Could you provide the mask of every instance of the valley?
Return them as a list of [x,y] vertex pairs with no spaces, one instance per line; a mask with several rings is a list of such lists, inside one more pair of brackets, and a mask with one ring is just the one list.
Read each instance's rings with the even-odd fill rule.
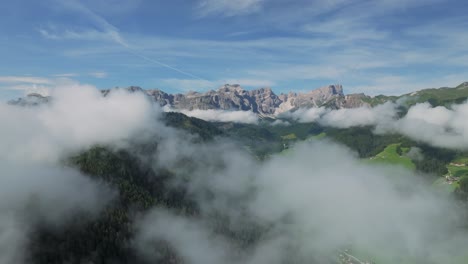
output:
[[[376,124],[345,127],[332,126],[321,122],[304,122],[283,117],[274,118],[263,116],[255,124],[232,122],[207,121],[176,112],[160,111],[149,124],[145,118],[143,131],[116,144],[108,141],[67,152],[68,156],[60,156],[60,165],[77,170],[91,180],[114,190],[114,197],[97,216],[79,210],[73,213],[73,221],[64,221],[58,228],[34,222],[27,246],[30,263],[75,263],[86,261],[93,263],[149,263],[153,261],[164,263],[185,263],[184,258],[200,258],[196,255],[189,257],[172,240],[188,241],[186,235],[195,236],[199,243],[212,243],[213,236],[229,250],[229,255],[220,258],[240,263],[256,257],[258,247],[273,237],[286,240],[287,246],[281,246],[283,263],[310,261],[314,263],[346,264],[353,263],[406,263],[410,264],[425,263],[433,258],[450,259],[450,263],[464,264],[468,256],[452,244],[453,234],[464,234],[468,229],[459,227],[459,221],[464,222],[468,198],[468,151],[464,149],[445,148],[398,133],[378,133]],[[38,95],[33,95],[28,98],[10,102],[8,108],[30,111],[51,111],[59,98],[37,99]],[[417,243],[425,245],[414,252],[408,252],[406,246],[397,242],[413,243],[407,235],[415,232],[422,242],[428,234],[425,228],[444,230],[434,241]],[[140,90],[130,91],[126,90],[113,90],[96,102],[99,107],[103,100],[113,100],[112,93],[116,93],[123,98],[139,98],[141,104],[158,104],[142,96]],[[417,214],[418,221],[402,216],[422,207],[455,213],[456,218],[443,220],[452,224],[442,227],[438,226],[446,215],[425,209]],[[182,226],[183,232],[172,231],[166,223],[155,229],[151,226],[167,219]],[[304,253],[304,243],[316,243],[315,235],[328,243],[325,250],[320,250],[320,243]],[[266,202],[261,199],[276,200],[279,209],[262,209]],[[411,112],[413,103],[399,107],[400,118]],[[444,254],[436,256],[431,252],[450,245],[449,256]],[[429,216],[435,219],[426,226],[418,223]],[[316,219],[305,213],[308,209],[318,212]],[[389,217],[402,226],[396,228],[388,221]],[[325,224],[331,233],[322,233]],[[406,230],[403,234],[386,232],[398,232],[402,228]],[[351,109],[375,109],[363,106]],[[387,239],[395,242],[387,248]],[[393,214],[404,214],[395,219]],[[195,244],[186,244],[190,249]]]

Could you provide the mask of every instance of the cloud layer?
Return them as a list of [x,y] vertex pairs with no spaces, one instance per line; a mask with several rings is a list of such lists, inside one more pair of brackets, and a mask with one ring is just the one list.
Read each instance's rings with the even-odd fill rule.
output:
[[282,114],[280,117],[286,117],[301,122],[317,122],[325,126],[341,128],[347,128],[357,126],[375,126],[375,133],[398,133],[409,137],[414,140],[424,142],[437,147],[443,147],[455,149],[468,149],[468,127],[464,120],[468,120],[468,103],[464,103],[459,105],[454,105],[449,108],[442,106],[433,107],[428,103],[419,103],[409,108],[405,116],[398,118],[398,103],[387,102],[387,103],[373,107],[364,107],[349,109],[344,109],[332,110],[324,108],[299,109],[296,111]]
[[109,96],[103,97],[99,90],[91,86],[75,85],[74,86],[62,87],[53,90],[51,94],[52,103],[33,108],[24,108],[0,103],[0,120],[5,126],[0,132],[0,148],[10,150],[6,153],[0,153],[2,159],[57,160],[66,152],[79,150],[95,144],[103,144],[123,140],[150,124],[152,115],[157,113],[145,96],[136,93],[131,95],[122,90],[113,91]]
[[52,100],[47,104],[37,106],[25,107],[0,103],[0,122],[2,126],[0,133],[0,226],[0,263],[22,263],[28,256],[26,250],[30,233],[38,226],[48,226],[59,227],[64,223],[71,220],[78,213],[84,213],[90,217],[97,215],[100,211],[115,195],[114,191],[107,185],[97,182],[73,169],[66,167],[63,163],[70,155],[85,149],[94,144],[117,144],[124,145],[126,141],[144,128],[148,130],[148,125],[159,112],[154,110],[150,102],[142,95],[128,93],[124,91],[113,91],[108,97],[103,97],[100,91],[92,86],[76,85],[57,88],[51,91]]
[[256,12],[260,10],[264,1],[265,0],[242,0],[234,2],[227,0],[203,0],[198,2],[198,9],[201,16],[212,15],[234,16],[237,15],[244,15]]
[[329,142],[318,142],[300,145],[288,156],[277,156],[261,164],[254,161],[247,155],[229,144],[218,144],[194,146],[179,138],[180,149],[170,145],[173,154],[168,155],[168,146],[163,145],[156,159],[163,158],[158,163],[170,168],[179,161],[190,159],[193,163],[188,171],[181,167],[174,171],[182,180],[177,184],[183,184],[199,204],[201,212],[195,217],[182,215],[160,208],[155,208],[141,219],[136,226],[139,231],[135,241],[135,247],[150,260],[156,261],[162,256],[155,251],[159,242],[164,241],[168,243],[170,251],[186,263],[283,263],[295,261],[302,262],[323,263],[347,248],[352,247],[369,252],[376,257],[397,261],[406,258],[435,263],[447,263],[453,256],[463,252],[459,243],[466,240],[465,234],[453,226],[460,220],[450,200],[436,194],[419,181],[413,173],[400,168],[370,166],[362,163],[347,149]]
[[196,109],[191,111],[185,110],[179,111],[182,113],[190,117],[194,117],[208,121],[221,122],[232,122],[239,123],[254,124],[258,123],[258,116],[254,113],[250,111],[238,111],[216,110],[202,110]]
[[[147,158],[155,169],[168,169],[173,174],[172,185],[183,188],[198,207],[197,215],[189,215],[158,207],[139,217],[135,223],[136,236],[132,242],[133,248],[151,262],[159,261],[164,252],[174,252],[174,257],[188,263],[203,264],[216,263],[251,264],[305,262],[325,263],[345,249],[352,247],[395,262],[406,256],[425,263],[448,263],[461,252],[468,241],[465,232],[458,228],[461,218],[450,198],[434,193],[412,172],[399,168],[363,164],[350,150],[331,142],[320,141],[298,145],[290,154],[274,156],[268,160],[259,162],[235,142],[221,139],[211,142],[196,143],[185,133],[165,126],[158,119],[160,112],[142,93],[129,93],[122,89],[113,90],[104,98],[98,89],[87,86],[75,86],[54,90],[50,104],[32,108],[26,108],[4,104],[0,106],[0,122],[6,126],[0,135],[0,168],[5,174],[0,177],[0,228],[0,253],[0,261],[7,263],[21,263],[29,230],[38,222],[54,225],[62,223],[79,209],[95,215],[112,197],[112,190],[61,164],[60,159],[95,144],[126,146],[126,141],[132,138],[157,139],[158,146],[155,154]],[[433,108],[426,104],[415,105],[402,120],[395,120],[396,106],[391,103],[379,107],[333,111],[314,109],[318,114],[297,113],[297,118],[309,118],[332,125],[339,124],[343,127],[355,125],[372,125],[390,132],[394,128],[414,130],[413,123],[427,131],[438,132],[443,142],[453,131],[437,130],[438,125],[452,128],[462,134],[464,127],[458,123],[465,115],[466,105],[455,106],[451,109]],[[219,118],[218,113],[207,112]]]

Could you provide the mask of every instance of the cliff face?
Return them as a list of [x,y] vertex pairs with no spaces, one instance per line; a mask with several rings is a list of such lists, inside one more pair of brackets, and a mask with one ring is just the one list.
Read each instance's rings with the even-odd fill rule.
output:
[[[363,106],[373,106],[402,98],[407,102],[407,106],[431,100],[431,104],[440,105],[447,105],[465,102],[468,95],[468,81],[453,88],[446,87],[426,89],[399,96],[390,96],[380,95],[372,97],[364,94],[352,94],[344,95],[342,85],[331,85],[302,93],[275,94],[270,88],[262,88],[254,90],[244,90],[240,85],[224,85],[217,89],[202,93],[196,92],[191,92],[184,94],[169,94],[157,89],[146,90],[134,85],[125,89],[131,92],[137,92],[145,94],[152,100],[160,105],[182,110],[192,110],[196,109],[205,110],[209,109],[250,111],[262,116],[274,116],[281,113],[300,108],[323,107],[334,109],[347,108],[357,108]],[[54,98],[37,94],[30,94],[24,97],[9,101],[10,105],[29,106],[35,106],[50,103]],[[112,90],[101,90],[102,95],[106,96]]]
[[[260,115],[267,116],[271,116],[295,109],[302,108],[320,107],[323,106],[336,109],[341,108],[353,108],[368,105],[365,99],[370,97],[363,94],[358,94],[344,95],[342,85],[330,85],[304,93],[292,93],[276,95],[270,88],[263,88],[252,90],[244,90],[240,85],[231,85],[227,84],[215,90],[212,90],[204,93],[194,92],[189,92],[185,94],[169,94],[157,89],[149,90],[145,90],[136,86],[132,86],[125,89],[131,92],[140,92],[145,94],[160,105],[182,110],[196,110],[194,109],[206,110],[210,109],[251,111]],[[32,106],[47,103],[51,99],[38,94],[31,94],[25,97],[8,102],[11,104]],[[102,95],[106,97],[111,90],[101,90]]]
[[233,110],[254,111],[252,112],[263,114],[270,114],[274,113],[275,109],[282,101],[274,93],[270,88],[265,88],[249,91],[244,90],[238,85],[225,85],[216,90],[217,91],[212,90],[205,93],[191,92],[184,94],[176,94],[174,95],[168,94],[160,90],[149,90],[145,92],[162,106],[168,105],[177,109],[192,110],[196,109],[205,110],[210,109]]
[[240,85],[230,85],[226,84],[217,90],[212,90],[205,93],[191,92],[184,94],[168,94],[160,90],[147,90],[146,93],[162,106],[168,105],[177,109],[192,110],[197,109],[204,110],[211,109],[251,111],[263,115],[272,115],[298,108],[305,108],[325,106],[325,105],[336,108],[349,107],[358,107],[365,104],[363,101],[359,100],[359,96],[344,96],[342,85],[331,85],[324,87],[305,93],[292,93],[276,95],[270,88],[262,88],[250,91],[244,90]]

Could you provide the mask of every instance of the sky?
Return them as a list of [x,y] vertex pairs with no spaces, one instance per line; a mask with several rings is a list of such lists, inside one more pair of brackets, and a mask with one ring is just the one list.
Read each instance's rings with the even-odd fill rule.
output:
[[90,84],[102,89],[135,85],[147,89],[158,89],[173,93],[213,90],[226,83],[242,85],[246,89],[271,87],[276,93],[301,92],[336,83],[343,84],[345,93],[387,94],[392,95],[401,94],[424,88],[455,86],[468,80],[468,1],[416,0],[237,0],[47,0],[41,1],[20,0],[16,1],[0,1],[0,99],[14,98],[30,92],[41,92],[70,83]]

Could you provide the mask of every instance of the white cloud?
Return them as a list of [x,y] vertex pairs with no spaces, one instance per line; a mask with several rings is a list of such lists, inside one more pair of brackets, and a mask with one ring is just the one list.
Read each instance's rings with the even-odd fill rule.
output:
[[238,84],[242,86],[259,87],[269,87],[275,85],[275,82],[271,80],[251,79],[225,79],[217,81],[217,83],[228,84]]
[[426,103],[422,104],[418,104],[410,108],[406,116],[390,127],[381,125],[384,131],[389,130],[393,130],[408,136],[418,141],[422,141],[435,146],[457,149],[468,149],[468,126],[465,120],[468,120],[468,103],[452,106],[452,110],[444,107],[433,107]]
[[210,230],[202,223],[193,219],[188,219],[174,214],[163,209],[154,209],[148,214],[136,225],[138,230],[137,245],[138,250],[144,254],[148,259],[157,260],[162,257],[152,249],[155,236],[168,242],[170,246],[179,249],[179,257],[188,263],[199,264],[215,264],[224,263],[230,253],[228,244],[222,239],[210,234]]
[[[32,107],[25,107],[0,103],[0,122],[3,126],[0,130],[0,210],[0,263],[25,263],[28,253],[28,239],[37,226],[58,228],[72,220],[76,213],[82,213],[88,217],[95,217],[112,198],[115,193],[104,183],[95,181],[72,168],[68,167],[64,161],[70,156],[90,147],[95,144],[108,144],[114,146],[125,146],[126,140],[142,130],[156,131],[155,125],[159,113],[144,95],[138,93],[130,94],[123,90],[115,90],[105,97],[95,87],[66,82],[50,91],[53,99],[48,104]],[[17,81],[17,78],[3,79]]]
[[22,92],[23,96],[32,93],[37,93],[45,96],[49,95],[51,88],[55,86],[59,82],[63,82],[64,78],[47,78],[31,76],[0,76],[0,87],[7,90],[16,91]]
[[276,120],[270,124],[273,126],[288,126],[291,124],[287,121],[278,119]]
[[286,112],[280,114],[279,117],[290,118],[297,121],[304,123],[311,122],[315,122],[321,118],[324,114],[328,112],[327,108],[322,107],[320,108],[301,108],[294,111],[290,111]]
[[258,88],[259,87],[269,87],[275,84],[275,82],[266,80],[258,79],[230,79],[230,78],[212,81],[196,79],[180,79],[173,78],[169,79],[164,79],[160,80],[162,86],[167,87],[181,91],[185,92],[192,91],[205,91],[217,88],[225,84],[238,84],[242,86],[246,86]]
[[198,9],[200,16],[214,15],[233,16],[240,15],[244,15],[260,11],[262,7],[264,0],[239,0],[235,1],[225,0],[201,0],[198,4]]
[[325,126],[329,126],[343,128],[347,128],[355,126],[365,126],[374,125],[383,122],[389,122],[395,120],[397,112],[395,103],[389,102],[372,108],[364,106],[365,107],[353,108],[343,108],[336,110],[328,109],[324,107],[316,108],[317,107],[309,108],[302,108],[292,111],[281,113],[279,117],[289,118],[304,123],[313,122],[317,122]]
[[370,26],[366,21],[361,19],[357,16],[339,16],[323,21],[316,21],[310,24],[303,26],[303,30],[307,33],[320,34],[325,34],[329,37],[333,37],[335,39],[340,39],[343,41],[370,40],[383,40],[387,38],[389,33],[384,31],[379,30]]
[[63,73],[61,74],[57,74],[51,75],[54,77],[65,78],[76,77],[80,75],[77,73]]
[[200,110],[196,109],[191,111],[183,110],[179,111],[188,116],[194,117],[208,121],[227,122],[243,123],[252,124],[256,124],[258,121],[258,116],[254,113],[250,111],[238,111],[216,110]]
[[[367,165],[356,159],[351,151],[330,142],[317,142],[296,146],[289,155],[279,155],[260,163],[253,161],[249,155],[228,144],[206,144],[202,146],[195,146],[182,139],[171,139],[165,138],[164,142],[178,142],[179,145],[161,144],[157,159],[164,167],[191,161],[190,169],[178,167],[173,171],[197,202],[200,210],[195,217],[172,213],[156,208],[150,211],[135,226],[138,231],[135,245],[150,262],[156,262],[161,256],[157,250],[159,241],[167,241],[171,253],[188,263],[245,263],[249,264],[305,262],[310,263],[325,263],[349,246],[369,252],[377,257],[397,262],[403,256],[418,259],[423,263],[449,263],[453,252],[461,253],[466,237],[456,230],[457,210],[449,200],[426,189],[411,172],[401,168],[373,166]],[[450,247],[457,250],[447,252]]]
[[180,79],[170,78],[172,79],[167,79],[161,80],[162,84],[165,86],[178,90],[185,92],[190,91],[201,91],[215,88],[216,86],[217,85],[213,82],[205,80],[191,79]]
[[[65,8],[76,12],[84,16],[95,24],[96,27],[100,29],[100,32],[93,29],[85,31],[85,34],[78,33],[70,31],[62,36],[70,35],[72,37],[89,37],[94,38],[103,36],[106,40],[111,40],[127,50],[131,54],[153,64],[167,68],[189,77],[201,80],[205,80],[204,79],[193,74],[165,63],[158,59],[144,55],[140,50],[133,47],[128,43],[124,36],[120,33],[119,29],[110,23],[103,17],[94,12],[82,3],[78,1],[61,1],[60,4]],[[47,37],[55,37],[54,35],[49,33],[43,29],[39,29],[40,33]]]
[[[77,30],[65,30],[54,35],[73,38],[80,37],[92,39],[103,37],[119,43],[121,47],[111,47],[107,45],[66,48],[65,55],[78,56],[85,54],[121,54],[123,47],[132,53],[136,52],[137,56],[156,65],[174,69],[156,58],[170,57],[174,64],[187,65],[187,58],[198,60],[189,68],[211,59],[227,61],[241,66],[229,75],[242,80],[260,80],[267,85],[304,80],[318,82],[343,83],[353,92],[366,92],[373,95],[379,93],[396,94],[433,86],[423,72],[409,75],[404,72],[407,67],[419,68],[423,65],[432,65],[441,70],[431,79],[437,82],[437,86],[448,86],[440,81],[447,75],[453,75],[453,69],[448,69],[454,65],[467,66],[462,54],[466,53],[465,43],[466,35],[463,30],[467,27],[461,19],[421,26],[404,26],[401,32],[390,32],[388,28],[375,22],[382,15],[397,14],[428,3],[423,1],[343,1],[308,1],[277,8],[275,0],[260,2],[259,6],[264,9],[267,15],[254,18],[253,28],[248,28],[255,32],[255,24],[270,25],[275,30],[300,31],[301,37],[264,37],[243,39],[242,41],[222,40],[207,40],[180,38],[167,38],[121,32],[102,17],[83,6],[69,5],[72,9],[85,15],[94,23],[97,29]],[[256,6],[255,1],[205,1],[203,5],[214,13],[236,6]],[[387,75],[385,71],[400,72],[404,80],[386,83],[379,80]],[[210,82],[191,73],[175,69],[180,73],[205,82]],[[211,73],[217,71],[216,76],[224,76],[219,71],[221,66],[205,70]],[[52,28],[44,30],[43,34],[52,36],[58,31]],[[438,38],[429,37],[431,32],[437,32]],[[461,75],[465,70],[461,68],[456,74]],[[193,87],[204,87],[207,85],[198,84]],[[425,45],[419,45],[422,37]],[[312,34],[303,34],[305,30]],[[131,40],[131,45],[124,40]],[[331,13],[325,17],[320,15]]]
[[335,80],[342,79],[345,74],[351,70],[345,65],[325,65],[321,66],[317,64],[301,65],[296,64],[294,65],[278,65],[274,67],[263,69],[248,70],[248,74],[254,76],[276,81],[287,80],[300,80],[323,79],[330,79]]
[[8,90],[19,91],[23,93],[23,95],[27,95],[33,93],[39,94],[43,96],[47,96],[50,95],[50,90],[51,90],[50,86],[43,85],[27,84],[19,84],[15,85],[11,85],[4,87]]
[[2,103],[0,107],[0,120],[5,126],[0,132],[0,148],[9,150],[1,159],[15,158],[39,160],[56,160],[70,151],[76,151],[91,145],[99,143],[103,144],[126,139],[133,133],[151,124],[151,113],[156,113],[144,95],[137,93],[130,95],[121,90],[113,91],[108,97],[102,97],[101,92],[94,87],[76,84],[69,84],[69,86],[60,86],[51,90],[51,95],[54,99],[50,104],[32,108],[23,108]]
[[402,118],[398,118],[398,103],[388,102],[372,108],[370,107],[365,107],[346,109],[331,110],[323,108],[299,109],[294,112],[290,112],[282,113],[281,116],[302,122],[317,122],[325,126],[344,128],[359,126],[375,126],[375,133],[398,133],[406,136],[416,141],[421,141],[433,146],[455,149],[468,149],[468,128],[467,123],[463,120],[468,120],[468,103],[454,105],[449,108],[441,106],[433,107],[428,103],[421,103],[410,107],[406,115]]
[[50,84],[51,82],[51,80],[46,78],[30,76],[0,76],[0,83],[18,83],[37,84]]
[[28,256],[28,239],[31,233],[37,225],[59,227],[64,223],[72,220],[76,213],[85,213],[94,218],[113,196],[113,192],[106,186],[98,183],[70,168],[62,168],[58,166],[32,163],[27,160],[5,161],[0,156],[0,168],[2,172],[0,179],[0,231],[0,263],[25,263]]
[[366,126],[376,124],[383,121],[386,122],[391,122],[395,120],[397,111],[396,110],[397,105],[393,103],[389,102],[372,108],[368,107],[352,108],[349,109],[345,108],[340,109],[331,111],[322,116],[319,122],[324,125],[332,126],[342,128],[347,128],[353,126]]
[[102,41],[106,40],[108,41],[113,40],[113,35],[109,32],[103,32],[92,29],[88,29],[80,31],[64,30],[63,32],[59,32],[55,31],[53,32],[49,29],[42,28],[38,30],[41,35],[45,38],[53,40],[81,40],[98,41]]
[[393,75],[384,75],[366,76],[361,80],[369,84],[357,85],[351,85],[347,87],[354,91],[364,92],[369,95],[376,95],[380,94],[389,95],[400,95],[414,91],[430,88],[451,87],[455,87],[468,79],[466,74],[461,73],[459,74],[453,74],[434,76],[429,76],[423,80],[418,77],[413,76]]
[[90,72],[89,75],[96,78],[106,78],[108,76],[107,72]]
[[7,90],[18,91],[22,91],[23,95],[27,95],[31,93],[37,93],[46,96],[50,95],[51,91],[60,87],[77,86],[80,84],[76,81],[67,77],[49,78],[38,77],[8,76],[0,76],[0,84],[3,83],[2,88]]
[[[275,156],[260,163],[236,144],[222,141],[194,144],[186,134],[166,127],[158,121],[158,113],[143,94],[114,90],[106,98],[94,87],[77,85],[54,90],[51,104],[33,108],[24,108],[0,103],[0,122],[4,125],[0,131],[0,157],[0,168],[7,173],[0,178],[0,226],[9,232],[0,233],[0,251],[6,249],[8,254],[0,254],[0,262],[19,263],[10,253],[21,254],[31,223],[24,224],[21,220],[38,218],[15,217],[15,212],[31,212],[52,224],[64,222],[80,206],[91,212],[99,212],[100,193],[104,190],[75,171],[56,167],[58,158],[96,143],[121,144],[131,137],[140,137],[148,132],[152,139],[158,138],[157,154],[151,156],[154,166],[171,169],[175,187],[180,183],[197,204],[199,212],[193,217],[153,208],[134,224],[137,231],[133,245],[152,262],[158,259],[157,242],[165,241],[176,254],[188,263],[245,263],[250,264],[303,262],[324,263],[349,245],[397,261],[403,255],[425,259],[421,263],[449,263],[455,252],[462,252],[467,240],[458,228],[459,210],[449,198],[435,194],[417,179],[413,173],[402,168],[376,167],[362,163],[350,150],[329,142],[315,142],[298,146],[288,155]],[[417,105],[408,112],[408,123],[423,122],[421,129],[428,130],[433,126],[440,125],[453,128],[449,133],[465,130],[468,107],[464,105],[452,109],[432,108],[426,105]],[[391,105],[385,105],[378,109],[362,109],[331,114],[328,121],[347,125],[389,122],[387,118],[393,118]],[[357,117],[351,124],[344,123],[348,114]],[[331,113],[316,108],[321,119]],[[223,114],[205,111],[216,118]],[[40,168],[33,165],[40,161]]]

